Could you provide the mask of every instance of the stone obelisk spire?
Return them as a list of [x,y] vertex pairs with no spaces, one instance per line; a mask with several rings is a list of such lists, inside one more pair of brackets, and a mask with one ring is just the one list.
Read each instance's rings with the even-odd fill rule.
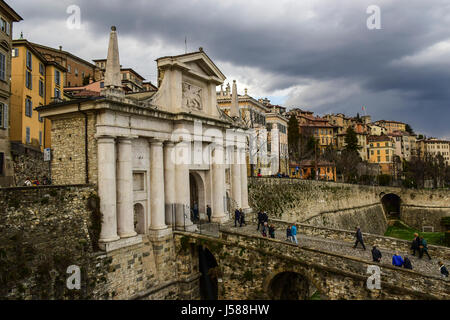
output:
[[116,28],[117,27],[113,26],[111,28],[109,43],[107,58],[105,75],[104,84],[106,91],[112,91],[108,93],[116,92],[113,93],[123,92],[121,89],[122,85],[121,80],[120,66],[119,57],[118,42]]
[[238,118],[240,115],[238,102],[238,98],[237,89],[236,80],[233,80],[232,93],[232,98],[231,105],[230,116],[233,118]]

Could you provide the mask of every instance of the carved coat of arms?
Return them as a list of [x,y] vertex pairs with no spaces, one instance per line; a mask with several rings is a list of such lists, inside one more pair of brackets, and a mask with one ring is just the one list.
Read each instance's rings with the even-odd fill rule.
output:
[[202,89],[196,86],[184,82],[183,84],[182,82],[182,103],[184,108],[186,108],[194,110],[202,110],[202,99],[201,97],[202,93]]

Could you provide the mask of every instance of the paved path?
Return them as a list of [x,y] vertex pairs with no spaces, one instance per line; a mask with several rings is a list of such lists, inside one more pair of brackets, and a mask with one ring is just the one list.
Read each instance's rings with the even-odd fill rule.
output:
[[[359,243],[357,249],[353,249],[354,242],[351,242],[332,240],[320,237],[314,237],[297,234],[297,239],[301,247],[307,247],[341,254],[361,258],[370,262],[372,262],[371,247],[366,246],[366,251],[363,250]],[[430,261],[426,255],[421,259],[417,258],[418,253],[416,253],[416,257],[411,255],[411,252],[406,253],[410,260],[414,270],[429,275],[440,276],[439,268],[437,259],[433,259]],[[256,223],[250,223],[241,227],[234,227],[234,222],[229,222],[220,227],[244,234],[262,236],[261,232],[256,230],[257,226]],[[382,254],[382,258],[381,262],[387,264],[391,264],[393,252],[382,249],[379,248]],[[286,240],[286,230],[275,230],[275,238],[279,240]],[[450,261],[444,261],[444,263],[449,269],[450,265]],[[405,252],[398,252],[403,257],[405,256]]]

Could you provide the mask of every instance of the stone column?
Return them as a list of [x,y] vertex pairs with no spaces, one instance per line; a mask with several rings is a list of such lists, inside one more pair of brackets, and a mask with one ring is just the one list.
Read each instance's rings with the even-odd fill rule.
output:
[[224,150],[223,146],[219,146],[215,145],[213,160],[212,167],[213,201],[211,208],[212,212],[211,221],[221,223],[226,221],[228,217],[225,213],[224,203],[225,193],[225,175],[224,154]]
[[101,231],[99,241],[104,243],[114,241],[119,239],[117,232],[116,200],[116,179],[115,138],[108,136],[101,136],[97,138],[98,158],[98,190],[100,201],[100,209],[102,216],[102,220]]
[[118,233],[121,238],[125,238],[137,235],[134,229],[133,191],[132,155],[132,143],[130,138],[119,138],[118,141],[117,178],[117,211]]
[[189,142],[181,142],[177,143],[175,151],[176,152],[175,177],[176,211],[176,226],[182,228],[189,227],[193,225],[192,221],[190,219],[190,191],[189,168],[189,159],[188,159],[180,154],[186,152],[187,147],[186,143],[191,143]]
[[249,208],[248,201],[248,185],[247,170],[246,155],[245,148],[243,148],[240,153],[241,159],[240,171],[241,177],[241,204],[243,209],[247,209]]
[[164,184],[165,206],[165,221],[167,225],[173,225],[175,218],[175,165],[174,142],[169,141],[164,144]]
[[151,218],[150,231],[154,234],[159,235],[161,230],[167,229],[165,222],[165,207],[164,184],[163,151],[163,142],[157,138],[150,141],[150,184]]
[[231,176],[232,176],[231,182],[232,184],[231,189],[232,195],[232,199],[236,202],[235,204],[238,208],[238,209],[242,207],[241,196],[241,177],[239,149],[237,147],[233,147],[232,152]]

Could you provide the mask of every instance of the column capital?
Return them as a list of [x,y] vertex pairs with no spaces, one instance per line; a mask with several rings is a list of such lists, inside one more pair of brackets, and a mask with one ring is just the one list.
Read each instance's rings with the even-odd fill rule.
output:
[[115,142],[116,136],[104,135],[96,135],[94,136],[98,143],[111,143]]
[[175,146],[175,142],[171,140],[167,140],[163,142],[164,144],[164,146],[172,147]]
[[161,138],[150,138],[149,140],[149,144],[152,145],[160,145],[162,146],[165,140]]

